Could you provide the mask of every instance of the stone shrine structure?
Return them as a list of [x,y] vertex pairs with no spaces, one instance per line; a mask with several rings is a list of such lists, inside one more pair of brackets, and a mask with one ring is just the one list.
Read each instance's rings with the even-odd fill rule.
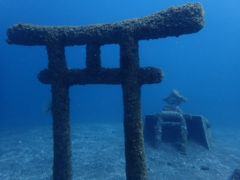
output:
[[169,96],[164,99],[168,104],[164,106],[162,112],[151,115],[146,115],[145,118],[144,132],[144,136],[147,142],[156,148],[160,146],[162,142],[170,142],[174,143],[179,150],[183,153],[186,153],[186,148],[188,139],[191,139],[200,144],[210,150],[211,144],[211,139],[210,126],[208,121],[205,117],[196,115],[186,114],[181,110],[179,106],[182,102],[186,102],[188,100],[181,95],[177,90],[173,90]]
[[[200,3],[188,3],[190,4],[172,7],[167,9],[145,17],[126,20],[116,23],[101,24],[82,26],[43,26],[27,24],[22,23],[14,25],[7,30],[7,43],[29,46],[39,45],[45,46],[48,56],[48,68],[40,72],[38,76],[40,82],[51,85],[52,100],[53,130],[54,151],[53,168],[53,180],[72,180],[72,153],[71,146],[69,106],[69,87],[73,85],[96,84],[121,84],[123,93],[124,115],[125,150],[126,168],[126,180],[147,180],[147,171],[145,158],[140,98],[141,96],[141,86],[145,84],[160,83],[163,78],[163,73],[159,68],[151,67],[139,67],[138,41],[168,37],[198,32],[204,25],[204,12]],[[86,45],[86,69],[69,69],[66,64],[65,47],[74,45]],[[120,48],[120,68],[105,68],[101,66],[100,47],[106,44],[119,44]]]

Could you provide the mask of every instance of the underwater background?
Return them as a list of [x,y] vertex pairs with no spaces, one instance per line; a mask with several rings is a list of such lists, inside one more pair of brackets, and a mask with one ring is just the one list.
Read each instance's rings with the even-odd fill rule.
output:
[[[213,126],[240,126],[239,112],[240,102],[240,85],[239,81],[240,63],[240,13],[238,0],[230,0],[208,1],[204,0],[200,2],[204,5],[206,18],[205,27],[198,33],[154,40],[140,41],[139,46],[140,62],[141,66],[149,66],[160,67],[165,75],[163,82],[159,84],[147,85],[142,86],[142,115],[159,112],[164,104],[162,100],[174,89],[179,90],[182,95],[188,98],[188,102],[182,105],[184,113],[201,114],[208,118]],[[124,0],[118,1],[104,0],[100,1],[92,0],[85,1],[67,0],[43,0],[39,1],[25,0],[0,0],[0,20],[1,24],[0,33],[0,81],[1,85],[0,92],[0,128],[11,128],[17,126],[39,126],[45,124],[51,124],[51,116],[48,110],[51,101],[50,86],[42,84],[38,81],[37,76],[40,71],[47,67],[47,54],[44,46],[28,46],[8,45],[5,41],[7,27],[20,22],[42,25],[82,25],[115,22],[131,18],[144,16],[166,8],[172,6],[195,1],[177,0],[166,1],[152,0],[134,0],[130,1]],[[123,118],[122,94],[120,85],[85,85],[70,87],[71,115],[71,122],[121,122]],[[68,67],[85,68],[85,46],[66,47],[66,56]],[[101,47],[102,66],[107,67],[119,67],[119,45],[106,45]]]
[[[147,66],[160,67],[166,76],[160,84],[142,85],[142,116],[159,112],[166,104],[163,100],[174,88],[189,100],[181,105],[183,112],[206,117],[210,121],[213,138],[213,146],[210,150],[189,141],[186,155],[181,154],[170,146],[162,144],[160,148],[153,148],[147,145],[145,147],[149,179],[154,180],[174,180],[197,179],[211,180],[216,179],[227,179],[240,164],[240,135],[239,131],[240,123],[240,85],[239,81],[240,63],[240,0],[227,0],[211,1],[201,0],[205,13],[205,27],[197,33],[154,40],[139,41],[140,66]],[[173,6],[196,1],[176,0],[163,1],[155,0],[126,0],[116,1],[104,0],[100,1],[94,0],[83,1],[71,0],[43,0],[39,1],[27,0],[0,0],[0,142],[0,180],[51,180],[53,159],[52,120],[50,109],[51,105],[51,92],[50,85],[41,84],[37,77],[39,72],[47,67],[48,63],[47,53],[44,46],[30,46],[8,45],[6,31],[8,27],[20,22],[38,25],[82,25],[107,23],[145,16],[167,8]],[[123,106],[122,89],[120,85],[104,85],[78,85],[70,87],[70,116],[72,128],[73,179],[82,180],[125,180],[124,136],[122,124],[123,120]],[[86,68],[86,46],[67,46],[65,51],[68,68]],[[101,61],[103,67],[119,67],[120,60],[119,53],[119,45],[106,45],[101,47]]]

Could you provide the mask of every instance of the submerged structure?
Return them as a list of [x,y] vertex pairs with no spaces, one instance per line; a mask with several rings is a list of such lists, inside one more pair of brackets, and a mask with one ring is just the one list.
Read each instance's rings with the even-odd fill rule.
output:
[[[38,45],[46,46],[48,57],[48,68],[39,73],[38,78],[42,83],[51,85],[52,99],[53,131],[54,148],[53,175],[54,180],[72,180],[72,155],[71,146],[69,106],[69,87],[73,85],[94,84],[121,84],[123,93],[124,109],[125,156],[126,162],[126,180],[146,180],[147,176],[146,163],[145,159],[140,97],[141,97],[141,86],[145,84],[160,83],[163,78],[163,73],[159,68],[151,67],[139,67],[138,40],[145,40],[161,38],[171,36],[178,36],[185,34],[198,32],[204,25],[204,12],[200,3],[191,3],[185,5],[172,7],[148,16],[140,18],[126,20],[121,22],[97,25],[77,26],[42,26],[26,24],[18,24],[14,25],[7,30],[8,40],[8,44],[16,44],[29,46]],[[66,64],[65,47],[74,45],[86,45],[86,69],[69,69]],[[120,48],[120,68],[105,68],[101,66],[100,47],[106,44],[119,44]]]
[[188,139],[193,140],[208,149],[210,149],[211,145],[211,137],[210,126],[208,120],[204,117],[200,115],[194,115],[183,113],[179,106],[182,102],[186,102],[188,100],[181,95],[177,90],[173,90],[169,96],[163,99],[169,104],[164,106],[162,112],[151,115],[145,115],[144,134],[145,139],[148,143],[155,147],[159,147],[162,142],[170,142],[175,143],[176,146],[181,152],[186,153],[186,148]]

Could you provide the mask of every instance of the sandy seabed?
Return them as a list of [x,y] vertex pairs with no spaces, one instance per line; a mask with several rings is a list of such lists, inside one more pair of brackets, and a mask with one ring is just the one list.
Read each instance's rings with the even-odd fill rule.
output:
[[[166,144],[162,144],[160,148],[155,149],[147,145],[145,148],[147,160],[149,180],[227,180],[230,176],[235,168],[240,167],[240,130],[235,129],[212,128],[213,145],[210,151],[199,145],[193,142],[189,142],[186,155],[179,153],[172,145]],[[125,175],[124,142],[122,124],[72,124],[73,180],[125,180]],[[50,126],[46,127],[30,128],[26,129],[4,130],[0,132],[0,180],[50,180],[52,169],[52,160],[53,156],[52,149],[52,132]]]

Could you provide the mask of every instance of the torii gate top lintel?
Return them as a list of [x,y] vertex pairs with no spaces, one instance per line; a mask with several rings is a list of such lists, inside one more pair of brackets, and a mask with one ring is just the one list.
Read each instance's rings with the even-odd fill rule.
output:
[[[147,180],[147,172],[144,149],[144,145],[141,112],[141,85],[161,82],[163,75],[162,71],[158,68],[152,67],[139,67],[138,41],[143,40],[161,38],[169,36],[181,36],[179,35],[198,32],[204,25],[204,12],[200,3],[188,3],[190,4],[172,7],[154,14],[140,18],[126,20],[121,22],[95,25],[79,26],[41,26],[26,24],[17,24],[8,28],[7,33],[8,37],[7,41],[9,44],[32,45],[42,45],[46,46],[49,61],[48,68],[40,72],[38,77],[41,82],[47,84],[51,84],[52,100],[53,133],[54,147],[53,172],[53,180],[72,180],[71,144],[70,121],[69,86],[76,84],[122,84],[124,107],[124,126],[126,169],[126,180]],[[68,69],[65,56],[65,46],[80,45],[86,44],[86,69]],[[120,68],[105,68],[101,67],[100,46],[106,44],[120,44]]]
[[169,36],[179,36],[183,34],[193,33],[199,31],[204,25],[204,12],[200,3],[189,3],[189,4],[172,7],[145,17],[126,20],[116,23],[112,23],[81,26],[44,26],[25,24],[16,24],[9,28],[7,32],[8,38],[7,42],[11,44],[34,45],[47,45],[51,41],[59,41],[65,46],[75,45],[90,44],[96,43],[100,45],[116,43],[121,43],[125,34],[130,32],[136,40],[143,40],[161,38]]

